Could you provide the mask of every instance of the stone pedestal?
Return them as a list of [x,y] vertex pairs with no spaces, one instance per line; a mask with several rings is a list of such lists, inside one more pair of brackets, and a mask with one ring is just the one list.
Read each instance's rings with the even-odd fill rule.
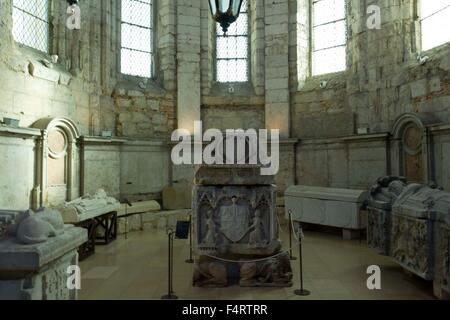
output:
[[77,250],[78,246],[87,241],[87,231],[83,229],[70,226],[66,226],[64,233],[57,237],[49,238],[46,242],[33,245],[27,245],[19,244],[15,238],[6,238],[0,242],[0,300],[76,300],[77,296],[76,290],[72,290],[67,287],[67,280],[69,276],[67,272],[69,266],[78,266],[78,255]]
[[276,212],[276,187],[273,183],[273,177],[261,176],[258,167],[248,166],[213,166],[200,168],[196,175],[196,182],[193,193],[193,218],[195,234],[195,246],[197,257],[195,265],[193,282],[194,286],[221,287],[238,283],[242,286],[292,286],[292,273],[287,253],[281,252],[281,243],[278,237],[278,222]]

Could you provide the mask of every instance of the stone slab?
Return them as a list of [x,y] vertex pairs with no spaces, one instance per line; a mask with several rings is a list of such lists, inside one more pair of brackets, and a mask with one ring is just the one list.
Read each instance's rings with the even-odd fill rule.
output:
[[248,165],[238,166],[235,165],[231,166],[219,166],[202,166],[197,172],[195,178],[195,183],[199,185],[217,185],[221,186],[226,185],[246,185],[250,186],[259,185],[270,185],[275,184],[275,176],[265,176],[260,174],[261,167]]
[[62,218],[66,224],[74,224],[95,218],[110,212],[118,211],[120,207],[121,207],[119,203],[111,204],[99,209],[89,211],[82,214],[78,214],[74,208],[73,210],[69,209],[60,210]]
[[50,238],[46,242],[33,245],[24,245],[17,242],[15,238],[8,238],[0,242],[0,278],[17,277],[29,273],[36,273],[46,265],[57,259],[87,241],[88,237],[87,230],[69,225],[67,225],[62,235]]

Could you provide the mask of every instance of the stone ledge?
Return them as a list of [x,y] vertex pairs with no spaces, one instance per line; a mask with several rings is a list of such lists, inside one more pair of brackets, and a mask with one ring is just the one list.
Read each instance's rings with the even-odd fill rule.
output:
[[275,176],[263,176],[260,171],[262,167],[255,165],[213,165],[211,166],[202,166],[197,172],[195,178],[195,184],[200,185],[240,185],[244,186],[248,185],[252,186],[257,185],[271,185],[275,184]]
[[72,250],[76,249],[80,245],[87,241],[87,230],[66,224],[64,233],[60,236],[49,238],[46,242],[33,245],[24,245],[17,242],[15,238],[8,238],[0,242],[0,278],[6,276],[14,276],[15,273],[22,275],[25,273],[35,273],[40,271],[43,267]]
[[40,137],[41,135],[41,130],[38,129],[28,128],[17,127],[17,128],[4,125],[0,124],[0,136],[18,136],[24,138],[31,138]]

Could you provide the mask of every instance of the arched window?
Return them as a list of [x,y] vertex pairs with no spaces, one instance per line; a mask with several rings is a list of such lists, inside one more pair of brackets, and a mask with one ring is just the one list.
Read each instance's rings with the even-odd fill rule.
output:
[[12,31],[15,41],[29,47],[48,53],[49,51],[49,10],[50,0],[13,0],[13,10],[12,14],[13,20],[13,27]]
[[311,23],[311,69],[312,75],[318,75],[342,71],[346,69],[346,44],[347,40],[346,25],[346,0],[312,0],[311,13],[312,20]]
[[420,0],[420,7],[422,42],[422,50],[428,50],[450,41],[450,0],[426,0],[428,1]]
[[147,78],[151,78],[153,74],[153,0],[121,0],[121,73],[123,74]]
[[217,24],[216,33],[216,78],[217,82],[247,82],[249,77],[249,63],[248,59],[249,53],[249,43],[248,39],[249,23],[248,11],[249,5],[248,0],[243,0],[241,7],[241,11],[237,20],[228,29],[226,35],[219,24]]

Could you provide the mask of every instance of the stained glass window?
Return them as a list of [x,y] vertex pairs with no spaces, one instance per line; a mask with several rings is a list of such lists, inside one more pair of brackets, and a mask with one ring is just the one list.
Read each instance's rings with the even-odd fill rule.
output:
[[421,0],[421,18],[422,40],[422,50],[428,50],[434,47],[441,45],[450,41],[450,0],[426,0],[428,1]]
[[153,49],[153,0],[122,0],[121,4],[121,73],[124,74],[148,78],[152,77]]
[[29,47],[48,53],[49,49],[49,0],[13,0],[13,10],[12,14],[13,22],[13,29],[12,31],[15,41]]
[[220,25],[216,23],[216,80],[219,82],[244,82],[248,81],[248,32],[249,26],[248,5],[248,1],[244,0],[242,3],[241,10],[237,21],[230,25],[226,34],[225,35]]
[[347,39],[346,30],[346,7],[345,0],[312,0],[312,75],[318,75],[346,70],[346,43]]

